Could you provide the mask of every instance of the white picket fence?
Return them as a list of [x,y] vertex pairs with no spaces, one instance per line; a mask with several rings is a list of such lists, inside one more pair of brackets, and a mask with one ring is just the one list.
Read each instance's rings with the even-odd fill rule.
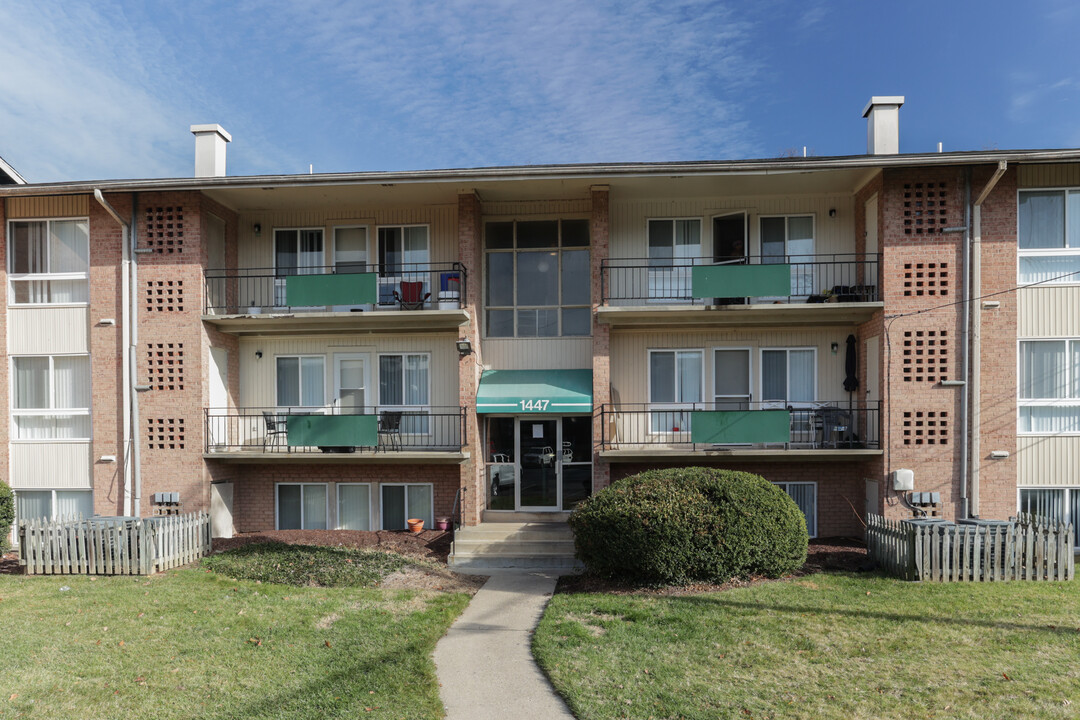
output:
[[19,561],[27,574],[147,575],[190,563],[208,554],[211,549],[210,519],[206,512],[138,519],[130,518],[105,518],[20,521],[18,529]]
[[904,579],[942,581],[1072,580],[1075,572],[1072,525],[1022,513],[1012,524],[995,526],[930,524],[920,525],[891,520],[872,514],[868,518],[867,539],[868,553],[886,572]]

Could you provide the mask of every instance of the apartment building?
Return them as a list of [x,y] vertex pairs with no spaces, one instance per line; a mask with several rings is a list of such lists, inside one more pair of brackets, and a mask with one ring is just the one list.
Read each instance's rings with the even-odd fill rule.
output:
[[6,293],[0,313],[7,345],[0,451],[20,517],[212,510],[216,535],[281,528],[401,529],[412,516],[431,522],[454,515],[470,526],[518,513],[560,520],[584,497],[641,469],[695,464],[752,471],[783,487],[803,510],[812,536],[860,536],[867,511],[900,518],[931,507],[948,518],[1006,518],[1020,507],[1080,519],[1080,247],[1080,150],[898,154],[899,97],[876,97],[867,106],[868,153],[846,157],[488,168],[468,170],[236,177],[225,175],[227,133],[216,125],[196,126],[196,175],[192,178],[0,185]]

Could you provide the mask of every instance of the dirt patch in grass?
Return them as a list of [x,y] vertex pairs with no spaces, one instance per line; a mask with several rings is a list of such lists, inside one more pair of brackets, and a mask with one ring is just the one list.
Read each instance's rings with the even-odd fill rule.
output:
[[408,566],[386,576],[380,583],[380,587],[394,589],[416,589],[466,593],[470,595],[475,594],[487,579],[487,577],[453,573],[449,569],[433,564]]
[[[606,593],[619,595],[634,594],[644,594],[666,596],[689,595],[728,590],[776,580],[768,578],[756,577],[748,579],[733,578],[725,583],[701,583],[678,586],[650,587],[585,574],[560,577],[556,593]],[[851,538],[821,538],[809,541],[807,562],[794,577],[825,571],[856,572],[870,568],[865,543]]]
[[239,534],[231,538],[213,538],[214,553],[236,548],[254,542],[280,542],[288,544],[359,548],[364,549],[390,551],[414,558],[446,562],[452,540],[452,532],[446,531],[426,530],[418,534],[402,531],[301,530],[280,530]]
[[18,562],[18,556],[16,552],[10,552],[0,556],[0,575],[11,574],[22,574],[22,569]]

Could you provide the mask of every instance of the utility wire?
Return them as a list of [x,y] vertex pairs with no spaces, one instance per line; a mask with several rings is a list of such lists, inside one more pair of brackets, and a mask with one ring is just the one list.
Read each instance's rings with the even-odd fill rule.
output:
[[975,297],[968,300],[960,300],[912,312],[887,315],[883,316],[885,320],[893,320],[899,318],[919,315],[945,308],[963,304],[1014,292],[1020,289],[1024,289],[1058,281],[1065,278],[1080,275],[1080,271],[1076,271],[1035,282],[1016,286],[1002,290]]

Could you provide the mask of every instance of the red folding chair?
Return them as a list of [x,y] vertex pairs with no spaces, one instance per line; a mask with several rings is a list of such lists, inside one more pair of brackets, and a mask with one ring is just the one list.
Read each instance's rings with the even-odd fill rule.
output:
[[399,303],[402,310],[415,310],[422,309],[425,303],[430,298],[431,292],[423,293],[423,282],[419,281],[402,281],[400,284],[401,292],[394,291],[394,297]]

